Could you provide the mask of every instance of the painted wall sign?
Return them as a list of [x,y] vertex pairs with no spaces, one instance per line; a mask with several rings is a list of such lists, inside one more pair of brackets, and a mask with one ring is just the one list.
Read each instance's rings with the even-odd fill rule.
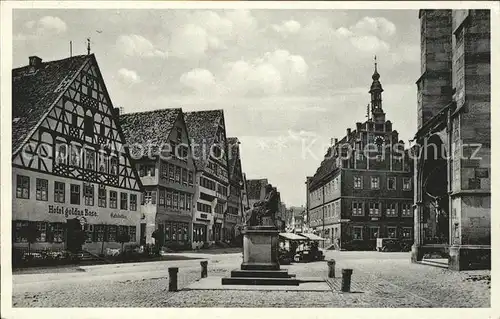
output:
[[65,217],[74,216],[81,216],[96,217],[98,216],[97,212],[88,210],[89,209],[80,209],[73,207],[66,207],[50,205],[47,207],[49,208],[48,213],[51,214],[55,214],[64,215]]
[[127,216],[123,214],[115,213],[111,213],[111,218],[116,218],[127,219]]

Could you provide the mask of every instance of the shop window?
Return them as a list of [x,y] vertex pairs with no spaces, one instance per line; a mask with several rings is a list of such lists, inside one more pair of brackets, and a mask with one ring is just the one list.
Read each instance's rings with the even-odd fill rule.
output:
[[65,201],[65,183],[55,181],[54,184],[54,201],[58,203],[64,203]]
[[353,240],[362,240],[363,238],[363,227],[361,226],[354,226],[353,229]]
[[411,239],[412,235],[412,228],[410,227],[403,227],[402,230],[402,237],[405,239]]
[[166,223],[165,226],[165,239],[166,241],[170,241],[171,239],[171,225],[170,223]]
[[371,177],[371,189],[379,189],[380,187],[380,182],[379,177]]
[[388,177],[387,180],[387,186],[388,190],[396,190],[396,178],[394,177]]
[[89,206],[93,206],[94,204],[94,185],[90,184],[88,184],[84,186],[84,199],[85,205]]
[[363,185],[362,187],[362,177],[360,176],[354,176],[354,188],[357,189],[362,189]]
[[80,185],[71,184],[70,187],[70,204],[80,205]]
[[115,225],[107,225],[107,241],[110,242],[116,242],[117,232],[117,226]]
[[137,195],[135,194],[131,194],[130,197],[130,210],[133,211],[137,211]]
[[135,242],[136,240],[136,226],[129,226],[129,232],[130,240],[131,242]]
[[37,239],[38,242],[46,242],[47,240],[47,226],[48,226],[46,222],[36,222],[36,226],[40,233],[38,238]]
[[370,239],[376,239],[378,237],[379,227],[373,227],[373,226],[369,228],[369,233]]
[[29,195],[30,179],[28,176],[17,175],[16,198],[17,197],[18,198],[29,199]]
[[109,204],[110,208],[112,208],[116,209],[117,207],[117,192],[115,191],[110,191],[110,195]]
[[105,225],[96,225],[94,226],[95,240],[97,242],[104,242],[105,240]]
[[58,243],[62,243],[64,240],[64,227],[63,223],[52,223],[51,225],[52,230],[53,242]]
[[104,188],[99,188],[98,191],[98,206],[101,207],[105,208],[106,206],[106,189]]
[[91,243],[93,241],[94,235],[94,225],[89,224],[85,224],[84,227],[85,234],[86,238],[85,242],[87,243]]
[[47,201],[48,199],[48,180],[44,179],[41,179],[37,178],[36,181],[36,199],[42,201]]
[[388,238],[397,238],[397,227],[388,227],[387,230],[387,234]]

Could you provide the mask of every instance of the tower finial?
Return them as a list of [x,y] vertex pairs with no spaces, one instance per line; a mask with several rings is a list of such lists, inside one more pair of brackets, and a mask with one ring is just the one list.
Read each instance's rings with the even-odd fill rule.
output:
[[375,82],[376,81],[380,78],[380,76],[377,69],[377,58],[375,54],[374,59],[374,72],[372,76],[372,78]]
[[375,54],[374,58],[375,72],[377,72],[377,57]]
[[90,42],[90,38],[87,38],[87,54],[90,55],[91,47]]

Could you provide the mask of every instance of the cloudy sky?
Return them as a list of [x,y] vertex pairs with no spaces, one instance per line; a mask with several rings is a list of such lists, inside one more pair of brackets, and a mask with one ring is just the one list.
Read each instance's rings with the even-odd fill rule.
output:
[[86,54],[86,37],[91,37],[92,51],[96,56],[114,105],[123,107],[125,112],[152,110],[160,108],[181,107],[186,111],[220,108],[224,109],[228,136],[237,136],[241,141],[243,168],[249,178],[268,178],[281,192],[283,199],[288,206],[305,204],[305,177],[314,174],[332,137],[342,138],[347,128],[365,120],[366,107],[370,99],[368,92],[373,71],[373,58],[376,54],[383,88],[383,108],[406,143],[416,131],[416,80],[419,75],[419,23],[417,10],[218,10],[22,10],[13,12],[13,67],[27,64],[29,55],[37,55],[46,61],[69,57],[69,42],[73,40],[73,55]]

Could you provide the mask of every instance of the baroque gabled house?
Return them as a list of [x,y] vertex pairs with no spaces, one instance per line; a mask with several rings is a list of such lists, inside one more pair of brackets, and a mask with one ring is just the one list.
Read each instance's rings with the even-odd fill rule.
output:
[[161,245],[171,248],[190,248],[193,236],[192,217],[195,188],[194,183],[195,166],[189,145],[189,138],[182,109],[178,108],[142,112],[121,114],[120,123],[132,155],[136,162],[136,168],[145,189],[141,198],[141,209],[146,218],[140,226],[144,231],[143,243],[153,243],[152,233],[157,229],[164,234]]
[[369,93],[371,97],[371,106],[367,115],[369,118],[364,123],[358,122],[354,131],[347,127],[346,135],[341,140],[335,139],[313,177],[307,177],[307,219],[310,227],[326,239],[325,246],[334,244],[337,249],[375,249],[376,237],[390,237],[402,239],[411,243],[413,226],[411,162],[403,142],[398,137],[398,132],[393,129],[391,121],[387,120],[382,105],[382,88],[376,62]]
[[227,211],[228,206],[229,182],[227,144],[225,127],[224,114],[222,110],[210,110],[184,113],[196,168],[196,187],[195,200],[196,204],[193,214],[193,248],[197,248],[207,243],[211,243],[223,241],[224,217]]
[[40,235],[33,247],[37,249],[66,249],[70,244],[76,229],[82,227],[86,234],[86,240],[81,249],[95,253],[104,253],[106,248],[118,248],[122,245],[116,241],[119,233],[129,233],[130,243],[139,244],[139,227],[141,216],[139,205],[141,182],[135,170],[133,161],[124,146],[125,140],[94,54],[89,54],[56,61],[44,62],[38,56],[29,57],[29,65],[12,70],[12,174],[13,196],[12,206],[13,248],[23,249],[27,244],[20,229],[32,223],[39,229]]

